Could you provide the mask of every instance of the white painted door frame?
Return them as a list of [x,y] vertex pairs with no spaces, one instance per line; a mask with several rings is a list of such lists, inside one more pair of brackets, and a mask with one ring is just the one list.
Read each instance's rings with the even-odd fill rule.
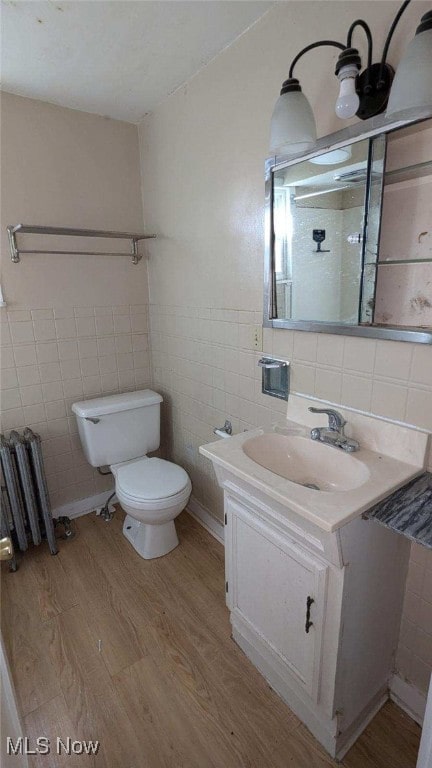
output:
[[432,675],[429,690],[425,714],[423,725],[422,734],[419,752],[417,764],[417,768],[432,768]]
[[6,655],[3,639],[0,632],[0,663],[1,685],[1,746],[0,757],[1,765],[5,768],[28,768],[29,764],[27,755],[20,755],[12,756],[7,754],[6,749],[6,737],[10,736],[14,742],[20,737],[24,735],[20,716],[16,700],[16,696],[10,669]]

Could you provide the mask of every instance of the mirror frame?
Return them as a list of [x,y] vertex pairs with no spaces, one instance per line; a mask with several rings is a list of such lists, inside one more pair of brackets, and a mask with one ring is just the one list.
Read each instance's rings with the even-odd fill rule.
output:
[[272,187],[273,173],[280,168],[293,165],[329,151],[364,140],[387,134],[423,121],[432,118],[432,104],[430,108],[407,110],[399,115],[398,119],[390,119],[382,115],[360,122],[317,140],[313,150],[307,153],[288,156],[272,156],[265,161],[265,247],[264,270],[264,311],[263,326],[268,327],[333,334],[355,336],[432,344],[432,329],[401,326],[359,325],[327,322],[278,319],[273,316],[274,275],[273,264]]

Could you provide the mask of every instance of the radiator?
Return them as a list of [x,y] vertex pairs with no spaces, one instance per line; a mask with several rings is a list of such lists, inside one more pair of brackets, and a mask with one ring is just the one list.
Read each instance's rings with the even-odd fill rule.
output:
[[22,435],[15,431],[10,432],[9,439],[0,434],[0,459],[3,478],[0,524],[2,535],[12,535],[15,546],[23,552],[32,543],[39,546],[43,539],[47,540],[51,554],[57,554],[58,551],[44,469],[41,445],[41,437],[26,427]]

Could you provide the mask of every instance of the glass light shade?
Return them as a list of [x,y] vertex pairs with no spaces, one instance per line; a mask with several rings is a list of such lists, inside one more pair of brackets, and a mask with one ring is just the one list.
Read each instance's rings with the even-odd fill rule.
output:
[[302,92],[298,90],[284,93],[280,95],[275,105],[271,121],[270,140],[270,151],[272,155],[285,155],[306,152],[314,147],[317,137],[315,119],[310,104]]
[[432,29],[428,29],[417,34],[410,43],[397,69],[388,101],[387,116],[391,116],[410,108],[432,106]]

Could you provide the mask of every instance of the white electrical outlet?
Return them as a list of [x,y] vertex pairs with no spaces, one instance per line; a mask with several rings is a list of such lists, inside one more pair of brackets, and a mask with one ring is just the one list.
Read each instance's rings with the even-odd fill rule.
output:
[[257,350],[262,351],[263,347],[263,333],[261,325],[254,325],[252,333],[252,345],[253,349]]

